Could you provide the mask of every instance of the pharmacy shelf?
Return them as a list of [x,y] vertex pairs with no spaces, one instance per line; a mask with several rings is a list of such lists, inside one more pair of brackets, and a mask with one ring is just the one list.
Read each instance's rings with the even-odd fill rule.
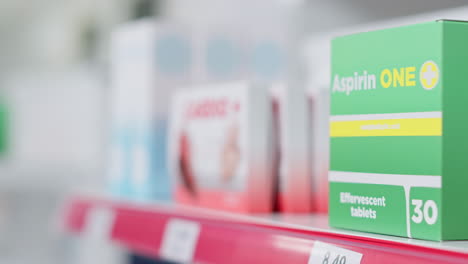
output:
[[[221,212],[172,204],[146,203],[134,203],[103,198],[77,196],[71,199],[66,203],[63,213],[62,221],[65,231],[78,235],[100,232],[100,236],[133,251],[152,257],[161,257],[175,261],[183,259],[188,262],[205,263],[307,263],[352,264],[397,263],[402,264],[468,263],[468,241],[433,242],[333,229],[327,225],[327,217],[323,215],[244,215]],[[105,223],[105,226],[96,226],[97,222]]]

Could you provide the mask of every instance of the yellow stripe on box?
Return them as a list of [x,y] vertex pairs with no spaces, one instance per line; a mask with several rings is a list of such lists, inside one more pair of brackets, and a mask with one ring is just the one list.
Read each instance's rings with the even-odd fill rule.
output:
[[332,121],[330,124],[330,137],[355,137],[378,136],[442,136],[442,118],[408,118],[406,119],[394,119],[372,120],[337,121]]

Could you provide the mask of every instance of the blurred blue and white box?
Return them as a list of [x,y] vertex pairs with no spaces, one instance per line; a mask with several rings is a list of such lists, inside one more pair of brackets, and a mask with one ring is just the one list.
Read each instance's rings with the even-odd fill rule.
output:
[[110,191],[115,196],[143,201],[160,200],[169,200],[171,196],[171,185],[166,164],[166,147],[168,108],[171,94],[179,87],[189,82],[193,74],[192,57],[192,46],[191,35],[180,26],[168,23],[160,23],[153,19],[148,18],[130,22],[122,25],[113,32],[111,42],[111,121],[110,159],[108,170],[110,181]]

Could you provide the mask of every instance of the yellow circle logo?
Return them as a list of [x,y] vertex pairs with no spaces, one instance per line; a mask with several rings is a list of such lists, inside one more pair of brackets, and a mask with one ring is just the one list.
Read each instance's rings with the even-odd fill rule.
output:
[[420,69],[419,79],[421,84],[424,89],[429,90],[433,89],[438,83],[440,74],[439,69],[437,65],[434,61],[427,61],[425,62],[424,62]]

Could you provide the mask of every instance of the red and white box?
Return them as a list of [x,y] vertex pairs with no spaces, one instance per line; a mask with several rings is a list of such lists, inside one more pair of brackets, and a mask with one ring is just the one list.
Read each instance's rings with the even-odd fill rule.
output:
[[272,167],[271,107],[266,87],[257,86],[245,81],[203,85],[186,89],[177,93],[173,98],[171,116],[169,143],[169,165],[170,173],[176,177],[175,188],[175,199],[180,203],[239,212],[252,213],[270,212],[272,210],[274,181]]
[[310,145],[313,182],[314,189],[313,196],[313,200],[315,212],[322,213],[327,213],[329,201],[328,196],[329,190],[328,186],[329,156],[330,151],[329,146],[329,130],[330,92],[329,94],[330,81],[329,77],[331,68],[330,61],[330,40],[337,35],[343,35],[345,32],[335,32],[311,38],[306,41],[303,51],[306,65],[305,72],[307,77],[305,81],[305,88],[308,100],[309,118],[309,131]]
[[289,89],[285,84],[278,82],[273,85],[271,91],[273,110],[273,130],[276,141],[275,159],[277,160],[278,188],[277,198],[279,211],[291,213],[305,213],[313,211],[313,204],[314,186],[312,170],[311,149],[310,145],[309,114],[307,107],[307,99],[304,92],[298,89],[297,90]]
[[310,147],[310,162],[312,165],[313,193],[313,207],[315,212],[320,213],[328,213],[328,195],[329,191],[328,184],[329,158],[329,94],[327,89],[310,90],[307,95],[308,100]]

